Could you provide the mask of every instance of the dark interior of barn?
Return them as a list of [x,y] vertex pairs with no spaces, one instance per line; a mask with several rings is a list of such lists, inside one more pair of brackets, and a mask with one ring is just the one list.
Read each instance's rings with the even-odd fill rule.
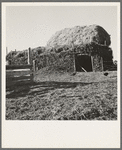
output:
[[91,57],[87,55],[82,55],[78,54],[76,55],[75,56],[75,63],[76,71],[79,72],[83,72],[87,71],[88,72],[92,72],[92,66]]

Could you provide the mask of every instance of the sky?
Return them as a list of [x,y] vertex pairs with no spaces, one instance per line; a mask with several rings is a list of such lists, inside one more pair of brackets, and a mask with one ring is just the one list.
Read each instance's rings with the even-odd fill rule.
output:
[[55,32],[61,30],[65,28],[68,28],[76,26],[80,26],[96,24],[102,26],[111,36],[111,43],[110,47],[112,48],[113,52],[114,59],[117,59],[117,6],[79,6],[81,5],[75,6],[76,5],[72,6],[7,6],[6,9],[6,46],[8,50],[8,51],[15,50],[21,50],[28,49],[29,47],[33,48],[41,46],[46,46],[47,42]]

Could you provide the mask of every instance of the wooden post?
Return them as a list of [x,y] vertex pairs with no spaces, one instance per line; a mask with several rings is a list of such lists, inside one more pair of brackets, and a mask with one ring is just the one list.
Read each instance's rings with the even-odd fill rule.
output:
[[106,41],[105,39],[104,44],[106,47]]
[[29,48],[28,51],[28,64],[31,64],[31,48]]
[[93,56],[91,56],[91,60],[92,66],[92,70],[94,73],[94,67],[93,60]]
[[87,72],[82,66],[81,69],[85,72]]
[[75,60],[75,52],[74,47],[73,38],[71,42],[72,46],[73,53],[74,65],[74,73],[76,73],[76,69]]
[[101,59],[102,71],[104,71],[103,62],[103,58],[101,56]]
[[33,60],[33,72],[35,72],[36,71],[35,60]]

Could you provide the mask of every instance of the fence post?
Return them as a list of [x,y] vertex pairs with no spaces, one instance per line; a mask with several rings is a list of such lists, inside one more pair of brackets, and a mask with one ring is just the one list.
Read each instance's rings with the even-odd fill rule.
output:
[[28,64],[31,64],[31,48],[29,46],[28,53]]
[[36,71],[35,60],[33,60],[33,72],[35,72]]

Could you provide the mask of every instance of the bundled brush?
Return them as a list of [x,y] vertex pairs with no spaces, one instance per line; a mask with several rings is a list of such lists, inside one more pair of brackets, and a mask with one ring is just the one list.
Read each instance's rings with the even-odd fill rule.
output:
[[[27,64],[28,62],[28,50],[26,49],[27,50],[19,51],[12,51],[8,53],[6,57],[6,61],[8,61],[10,65],[16,65],[14,64],[18,65]],[[39,56],[45,51],[45,47],[36,47],[38,48],[33,48],[32,51],[32,60],[34,60],[38,59]]]

